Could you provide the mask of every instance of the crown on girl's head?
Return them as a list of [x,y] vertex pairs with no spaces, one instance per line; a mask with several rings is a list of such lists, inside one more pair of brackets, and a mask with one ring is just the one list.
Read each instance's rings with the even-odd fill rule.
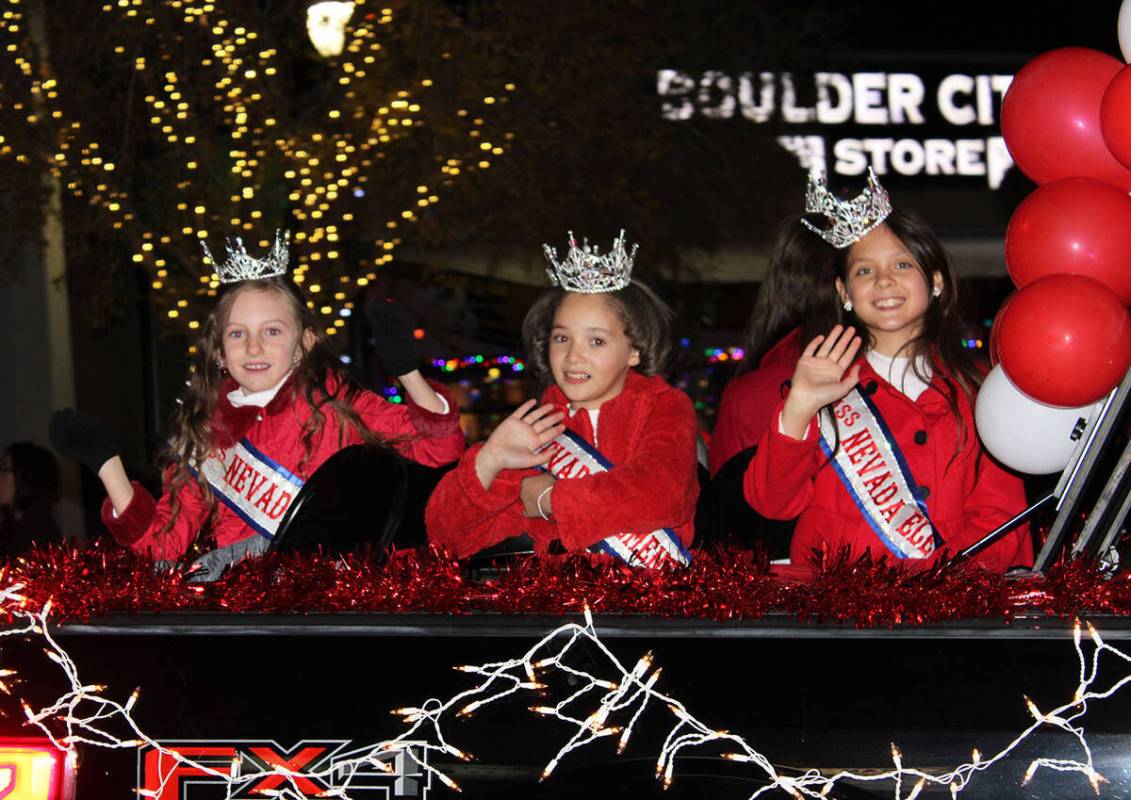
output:
[[549,245],[542,245],[549,265],[546,270],[552,284],[571,292],[586,293],[602,293],[620,290],[629,285],[635,256],[639,246],[635,243],[629,252],[625,250],[624,230],[621,231],[608,254],[600,255],[598,248],[590,245],[585,239],[579,247],[571,230],[569,233],[569,250],[565,258],[559,262],[556,249]]
[[220,282],[226,284],[250,280],[255,280],[279,276],[287,273],[289,262],[289,232],[277,230],[274,243],[268,254],[259,260],[248,254],[241,237],[236,237],[233,244],[231,240],[226,240],[227,260],[221,264],[211,253],[205,242],[201,242],[205,255],[212,263]]
[[869,166],[867,185],[859,195],[849,200],[841,200],[828,190],[826,177],[823,171],[810,173],[805,203],[805,212],[823,214],[832,224],[823,230],[802,219],[803,225],[820,236],[836,249],[843,249],[858,241],[882,223],[893,210],[888,193],[880,184],[873,169]]

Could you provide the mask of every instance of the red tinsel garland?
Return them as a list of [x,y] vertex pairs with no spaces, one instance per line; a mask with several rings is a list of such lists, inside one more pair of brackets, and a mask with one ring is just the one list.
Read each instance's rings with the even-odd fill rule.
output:
[[249,613],[496,613],[553,615],[578,612],[586,602],[597,613],[626,613],[718,620],[752,620],[773,612],[791,614],[801,621],[846,623],[861,627],[921,625],[964,619],[1009,619],[1020,611],[1064,618],[1100,614],[1131,615],[1131,574],[1125,572],[1107,580],[1085,562],[1056,566],[1047,577],[1011,581],[969,565],[952,568],[935,567],[913,572],[884,561],[828,559],[807,582],[791,581],[770,573],[765,563],[748,551],[724,549],[697,553],[690,568],[677,570],[634,569],[601,557],[530,558],[513,562],[496,580],[473,581],[466,578],[457,562],[438,553],[402,553],[383,563],[361,555],[273,554],[240,564],[214,584],[192,584],[180,573],[155,571],[152,564],[111,543],[100,543],[87,548],[40,548],[0,569],[0,584],[21,583],[33,609],[52,599],[55,623],[82,622],[101,615],[186,611]]

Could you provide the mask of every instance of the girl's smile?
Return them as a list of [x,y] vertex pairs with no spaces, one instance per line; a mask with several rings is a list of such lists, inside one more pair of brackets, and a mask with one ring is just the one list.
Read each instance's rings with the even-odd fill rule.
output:
[[899,308],[905,302],[906,298],[904,297],[892,297],[888,298],[884,298],[873,301],[873,306],[880,310],[887,310]]

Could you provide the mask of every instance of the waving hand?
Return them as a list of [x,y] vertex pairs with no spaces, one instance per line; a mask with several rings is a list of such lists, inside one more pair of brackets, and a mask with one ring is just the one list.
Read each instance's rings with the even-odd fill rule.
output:
[[836,325],[827,336],[817,336],[805,348],[793,374],[791,388],[782,413],[782,429],[788,435],[797,439],[803,439],[810,422],[821,408],[844,397],[858,382],[860,367],[852,364],[863,341],[853,328]]

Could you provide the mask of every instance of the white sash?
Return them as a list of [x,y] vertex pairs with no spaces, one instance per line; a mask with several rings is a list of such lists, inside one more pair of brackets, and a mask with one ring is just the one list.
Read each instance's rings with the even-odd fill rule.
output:
[[[646,533],[627,533],[613,534],[595,545],[595,549],[618,558],[633,566],[656,568],[668,563],[688,566],[692,558],[676,533],[670,529],[664,528]],[[559,480],[577,478],[610,470],[614,467],[598,450],[572,431],[566,430],[546,446],[554,452],[549,462],[540,468]]]
[[[827,414],[819,414],[820,442],[823,451],[829,456],[838,475],[863,516],[887,548],[897,557],[919,559],[929,557],[942,542],[929,518],[926,505],[902,453],[874,404],[857,387],[834,405],[835,429]],[[832,454],[839,432],[839,448]]]
[[260,535],[271,540],[277,531],[280,521],[303,485],[302,480],[255,448],[245,437],[229,448],[212,453],[201,466],[201,471],[218,498]]

